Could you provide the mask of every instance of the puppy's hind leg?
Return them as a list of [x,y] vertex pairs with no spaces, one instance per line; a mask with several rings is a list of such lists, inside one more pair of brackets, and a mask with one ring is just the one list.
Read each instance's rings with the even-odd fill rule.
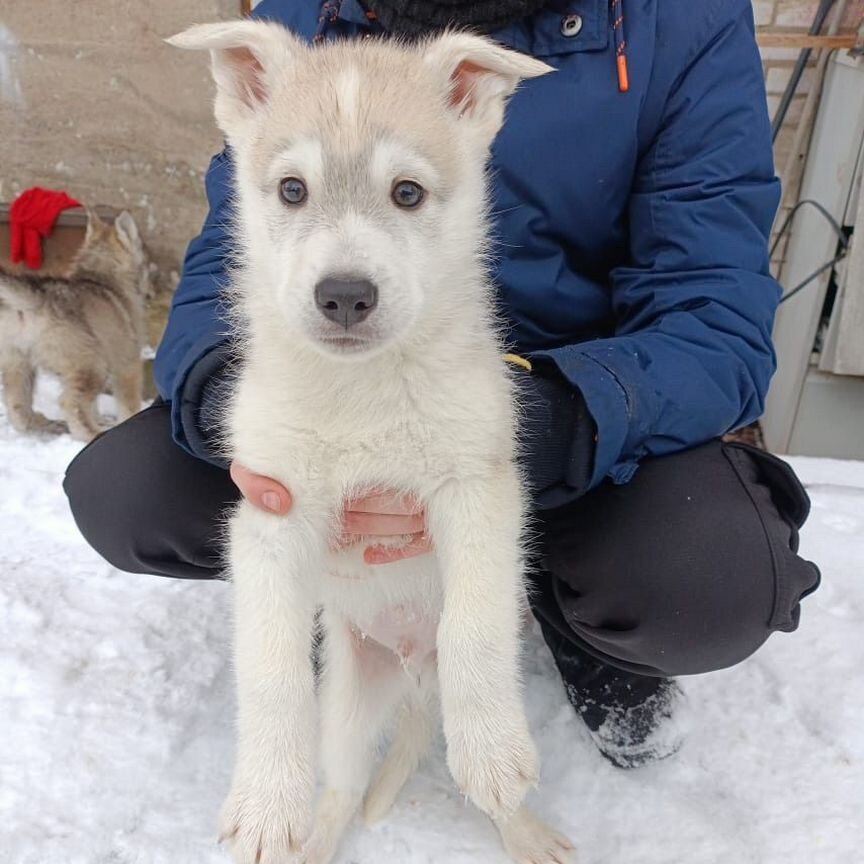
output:
[[523,805],[511,817],[493,820],[499,832],[503,846],[515,864],[569,864],[572,860],[573,845],[565,836],[544,823]]
[[141,410],[143,394],[143,368],[140,360],[136,359],[127,363],[124,368],[112,375],[113,390],[117,405],[118,422],[122,422]]
[[35,384],[35,371],[25,355],[18,351],[6,352],[0,367],[0,378],[2,378],[4,402],[11,425],[19,433],[33,432],[47,434],[60,434],[67,431],[65,424],[51,420],[33,409],[33,400]]
[[63,413],[73,437],[83,441],[88,442],[104,431],[96,412],[96,401],[102,386],[102,378],[95,369],[80,368],[71,371],[63,376],[60,403]]
[[363,818],[366,824],[373,824],[387,815],[405,784],[411,777],[428,750],[435,732],[437,714],[433,690],[437,671],[433,661],[429,661],[423,671],[420,687],[409,694],[399,709],[390,747],[375,777],[370,785],[363,802]]
[[319,804],[312,836],[305,852],[304,864],[328,864],[335,854],[344,833],[356,813],[368,784],[379,738],[395,707],[404,695],[407,679],[393,653],[371,640],[363,639],[340,616],[325,610],[322,620],[324,632],[324,663],[319,700],[321,721],[321,755],[324,778],[324,790]]

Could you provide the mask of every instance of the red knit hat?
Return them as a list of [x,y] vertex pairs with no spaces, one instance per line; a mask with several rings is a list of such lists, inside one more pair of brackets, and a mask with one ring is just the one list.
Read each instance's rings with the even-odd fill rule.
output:
[[73,207],[80,207],[80,203],[61,191],[34,187],[22,192],[10,207],[11,247],[11,259],[14,264],[24,261],[30,269],[39,269],[42,264],[42,238],[49,236],[61,211]]

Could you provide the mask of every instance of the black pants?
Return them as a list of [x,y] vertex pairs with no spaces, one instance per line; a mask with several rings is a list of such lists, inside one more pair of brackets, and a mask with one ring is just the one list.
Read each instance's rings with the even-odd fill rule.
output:
[[[533,576],[532,607],[549,634],[557,632],[602,661],[639,674],[671,676],[705,672],[730,666],[750,656],[775,630],[792,631],[798,626],[799,600],[819,585],[818,568],[797,556],[798,529],[806,518],[810,501],[791,469],[773,456],[739,445],[715,441],[689,451],[645,461],[628,486],[602,485],[574,504],[538,516],[541,540]],[[94,441],[70,464],[64,485],[81,532],[97,551],[121,570],[186,578],[212,579],[220,576],[220,512],[239,495],[226,472],[185,454],[171,439],[167,404],[149,408]]]

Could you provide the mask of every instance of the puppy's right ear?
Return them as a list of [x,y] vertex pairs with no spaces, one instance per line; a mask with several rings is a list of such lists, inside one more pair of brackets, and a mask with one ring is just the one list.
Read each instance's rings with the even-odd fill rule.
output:
[[533,57],[502,47],[488,38],[457,31],[447,31],[426,41],[423,51],[426,64],[447,85],[447,98],[450,105],[478,135],[489,146],[503,123],[505,104],[522,80],[543,75],[553,71],[552,67]]
[[196,25],[166,40],[171,45],[185,49],[210,50],[212,71],[217,88],[215,107],[216,120],[230,143],[242,139],[256,113],[268,104],[273,92],[278,72],[294,59],[305,47],[300,41],[281,25],[266,21],[243,20],[209,24]]
[[137,254],[143,252],[143,247],[139,232],[133,216],[128,210],[123,210],[116,218],[114,222],[114,230],[117,237],[127,251],[133,254]]

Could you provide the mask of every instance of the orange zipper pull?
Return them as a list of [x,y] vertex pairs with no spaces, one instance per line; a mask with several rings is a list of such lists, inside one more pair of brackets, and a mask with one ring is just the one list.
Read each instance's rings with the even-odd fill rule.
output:
[[622,53],[617,56],[618,83],[620,92],[625,93],[629,91],[629,76],[627,58],[626,54]]

